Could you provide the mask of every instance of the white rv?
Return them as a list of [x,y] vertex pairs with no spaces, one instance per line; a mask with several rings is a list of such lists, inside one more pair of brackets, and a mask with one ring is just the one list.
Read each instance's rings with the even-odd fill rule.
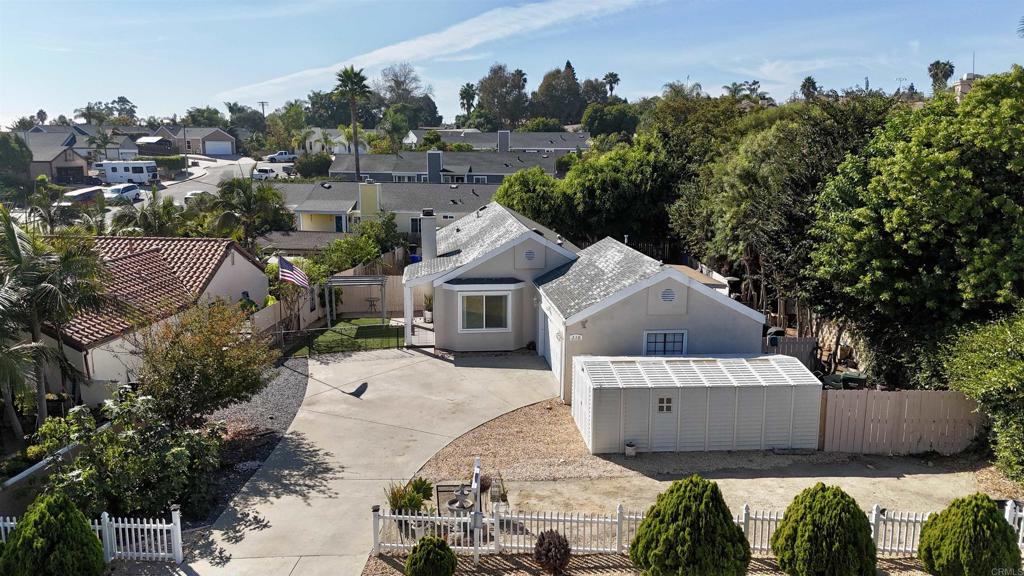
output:
[[98,177],[106,183],[110,184],[121,183],[134,183],[138,184],[155,183],[159,181],[158,171],[155,161],[103,161],[94,163],[93,168],[99,171]]

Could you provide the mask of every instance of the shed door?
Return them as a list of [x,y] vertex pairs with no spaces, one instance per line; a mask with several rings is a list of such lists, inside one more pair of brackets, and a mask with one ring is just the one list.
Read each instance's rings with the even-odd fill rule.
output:
[[651,451],[676,451],[678,413],[679,407],[677,390],[668,389],[666,390],[652,389],[651,394],[652,425],[651,430]]

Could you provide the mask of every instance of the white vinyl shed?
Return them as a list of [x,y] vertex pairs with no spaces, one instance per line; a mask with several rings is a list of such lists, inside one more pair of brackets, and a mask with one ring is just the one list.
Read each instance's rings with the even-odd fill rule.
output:
[[576,357],[573,363],[572,415],[591,453],[623,453],[626,441],[633,441],[637,451],[763,450],[777,448],[818,449],[822,385],[797,358],[781,355],[754,356],[684,357]]

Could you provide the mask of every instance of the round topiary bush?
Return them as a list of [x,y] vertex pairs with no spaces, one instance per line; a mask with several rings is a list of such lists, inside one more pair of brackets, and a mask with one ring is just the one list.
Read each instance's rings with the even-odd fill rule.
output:
[[541,568],[552,574],[562,574],[569,564],[571,551],[569,544],[566,538],[555,530],[548,530],[540,533],[536,542],[534,552],[534,559]]
[[1004,518],[994,501],[984,494],[977,493],[967,497],[956,499],[941,513],[930,516],[922,526],[918,555],[928,573],[939,576],[1010,574],[1020,569],[1021,555],[1014,530]]
[[638,528],[629,551],[632,562],[650,576],[663,576],[683,574],[745,575],[751,556],[748,542],[740,527],[735,522],[716,484],[695,475],[684,480],[674,482],[665,492],[661,493]]
[[432,536],[425,536],[413,547],[406,561],[405,570],[406,576],[452,576],[456,570],[457,560],[455,555],[444,539]]
[[102,546],[85,517],[64,493],[42,494],[32,504],[9,536],[0,559],[0,574],[7,576],[65,576],[71,574],[78,576],[100,576],[105,570]]
[[853,498],[837,487],[818,483],[801,492],[788,507],[771,538],[771,547],[782,571],[791,576],[815,576],[825,574],[840,576],[873,576],[876,572],[876,551],[868,518]]

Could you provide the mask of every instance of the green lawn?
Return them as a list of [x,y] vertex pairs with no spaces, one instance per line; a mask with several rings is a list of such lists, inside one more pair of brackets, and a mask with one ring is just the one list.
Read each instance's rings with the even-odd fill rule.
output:
[[[354,318],[338,320],[330,330],[326,330],[319,334],[312,343],[313,354],[318,354],[400,347],[404,345],[404,331],[402,326],[387,325],[387,320],[377,317],[371,318]],[[308,345],[296,351],[295,356],[308,356],[310,351]]]

